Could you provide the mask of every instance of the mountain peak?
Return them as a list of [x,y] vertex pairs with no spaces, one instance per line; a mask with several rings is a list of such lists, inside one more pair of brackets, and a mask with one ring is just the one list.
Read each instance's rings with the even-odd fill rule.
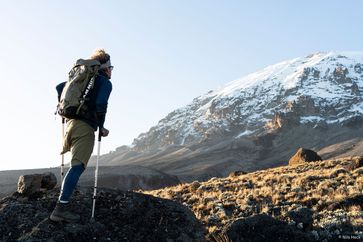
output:
[[275,64],[231,82],[220,88],[193,99],[190,104],[171,112],[154,126],[134,140],[133,147],[128,150],[117,152],[106,157],[107,164],[130,164],[151,167],[176,176],[181,181],[203,180],[215,176],[224,176],[234,170],[253,171],[287,164],[294,151],[299,147],[315,150],[325,159],[338,157],[340,155],[362,155],[363,135],[363,52],[317,52],[304,57],[295,58]]
[[[359,63],[363,63],[363,52],[355,52],[351,51],[337,52],[318,52],[310,54],[305,57],[296,58],[268,66],[259,71],[247,75],[241,78],[231,82],[222,87],[221,88],[207,94],[209,96],[232,96],[236,91],[260,84],[263,80],[270,79],[277,80],[282,84],[285,89],[290,89],[296,87],[298,78],[304,73],[304,69],[316,67],[323,68],[329,68],[329,65],[350,64]],[[271,82],[271,84],[276,84],[275,82]]]
[[185,145],[200,142],[211,135],[228,135],[236,137],[255,135],[265,131],[266,125],[274,118],[275,114],[291,112],[291,106],[308,105],[310,112],[301,108],[297,118],[300,123],[308,121],[315,122],[340,123],[363,112],[362,96],[363,84],[363,52],[346,52],[317,52],[304,57],[296,58],[275,64],[231,82],[220,88],[194,99],[192,103],[182,108],[175,110],[144,134],[135,139],[134,144],[143,150],[148,140],[159,141],[148,144],[147,147],[152,148],[162,147],[172,144]]

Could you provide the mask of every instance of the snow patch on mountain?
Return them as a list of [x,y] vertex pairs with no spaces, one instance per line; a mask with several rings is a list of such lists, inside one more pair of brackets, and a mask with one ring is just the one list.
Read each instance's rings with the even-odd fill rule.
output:
[[261,70],[231,82],[216,90],[195,98],[192,103],[182,108],[175,110],[144,134],[135,139],[134,144],[142,149],[148,149],[173,144],[186,144],[196,142],[216,136],[230,135],[239,138],[244,136],[255,135],[263,131],[267,123],[272,121],[278,113],[297,113],[300,123],[319,122],[334,123],[341,122],[355,116],[363,114],[362,92],[363,88],[363,52],[319,52],[305,57],[297,58],[269,66]]
[[[351,69],[356,64],[363,64],[363,52],[343,52],[340,54],[333,52],[325,53],[321,52],[302,58],[296,58],[292,60],[286,61],[267,67],[260,71],[248,75],[240,79],[234,81],[215,91],[203,96],[199,97],[199,99],[205,99],[209,97],[213,97],[212,100],[201,108],[207,108],[213,100],[220,98],[234,97],[240,95],[242,90],[246,91],[260,85],[268,84],[268,87],[277,87],[287,90],[297,87],[306,69],[314,67],[318,71],[327,75],[337,66],[349,66]],[[334,90],[330,90],[331,84],[325,80],[320,78],[313,78],[316,80],[320,80],[313,83],[310,87],[306,85],[307,89],[303,89],[297,94],[302,94],[305,90],[314,91],[314,92],[308,94],[311,95],[326,98],[333,98],[344,93],[341,87]],[[354,79],[362,78],[362,73],[353,72],[349,72],[349,76]],[[295,95],[289,97],[289,101],[294,100],[299,96]],[[363,85],[363,80],[359,79],[359,84]],[[275,88],[272,90],[273,91],[279,91]],[[278,92],[274,92],[273,94],[279,93]]]

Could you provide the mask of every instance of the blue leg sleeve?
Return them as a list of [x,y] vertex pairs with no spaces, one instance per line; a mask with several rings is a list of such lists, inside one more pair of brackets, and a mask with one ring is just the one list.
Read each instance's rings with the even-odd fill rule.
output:
[[63,181],[62,186],[61,193],[59,199],[60,202],[69,202],[70,196],[72,195],[73,191],[76,186],[81,175],[85,169],[82,163],[81,165],[76,165],[71,167],[68,171]]

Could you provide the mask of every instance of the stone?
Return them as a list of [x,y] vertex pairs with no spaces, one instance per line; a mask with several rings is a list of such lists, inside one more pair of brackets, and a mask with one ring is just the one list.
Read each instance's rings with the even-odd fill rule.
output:
[[34,174],[24,175],[20,176],[18,180],[17,191],[19,193],[26,196],[33,194],[42,190],[43,189],[49,190],[53,189],[56,185],[57,183],[57,179],[56,177],[53,173],[49,172],[45,172],[47,173],[39,174]]
[[56,185],[57,183],[57,179],[54,173],[50,172],[47,172],[42,174],[41,188],[45,188],[45,189],[49,190],[53,189]]
[[305,228],[309,229],[312,227],[313,219],[312,217],[313,213],[309,208],[305,207],[299,207],[298,209],[292,210],[287,213],[287,215],[291,220],[295,221],[298,225],[301,224],[301,228]]
[[229,176],[231,177],[235,177],[240,176],[248,173],[244,171],[234,171],[230,173]]
[[192,182],[190,187],[192,191],[196,191],[200,186],[201,184],[197,181],[193,181],[195,182]]
[[313,236],[302,232],[295,227],[291,226],[284,222],[277,220],[270,216],[263,214],[259,214],[247,218],[239,219],[234,221],[226,227],[222,232],[227,235],[230,240],[235,242],[244,241],[314,241]]
[[41,187],[42,177],[42,175],[40,174],[33,174],[29,175],[23,175],[19,177],[18,181],[17,192],[23,195],[29,195],[39,191]]
[[363,166],[363,157],[361,156],[357,156],[359,157],[353,157],[353,159],[354,169],[357,169]]
[[292,157],[290,159],[288,163],[291,166],[305,163],[315,161],[322,161],[322,159],[315,151],[307,149],[301,148],[299,148],[295,155]]

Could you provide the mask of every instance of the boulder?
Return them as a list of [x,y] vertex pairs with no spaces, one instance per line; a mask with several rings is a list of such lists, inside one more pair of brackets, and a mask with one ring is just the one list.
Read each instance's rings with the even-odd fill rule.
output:
[[299,148],[296,154],[292,157],[290,159],[288,163],[290,165],[295,165],[302,164],[308,162],[317,161],[321,161],[322,159],[315,151],[307,149],[301,148]]
[[236,177],[247,174],[247,172],[243,171],[234,171],[230,173],[229,176],[230,177]]
[[28,175],[23,175],[19,177],[18,181],[17,192],[24,195],[29,195],[34,193],[40,190],[41,186],[42,178],[41,174],[32,174]]
[[37,174],[23,175],[19,177],[18,182],[17,188],[17,192],[23,195],[30,195],[34,193],[38,192],[42,189],[50,190],[54,188],[55,187],[57,183],[57,179],[55,175],[51,172],[47,172],[42,174]]
[[354,157],[352,158],[354,166],[354,168],[352,169],[357,169],[361,167],[363,167],[363,156],[356,156],[358,157]]
[[56,185],[57,183],[57,179],[54,173],[50,172],[47,172],[42,174],[41,188],[45,188],[45,189],[49,190],[53,189]]
[[310,241],[314,241],[314,238],[308,234],[304,233],[296,228],[265,214],[259,214],[250,217],[236,220],[230,224],[225,228],[223,232],[230,240],[235,242],[244,241]]
[[297,223],[295,224],[302,224],[302,225],[305,230],[307,229],[311,229],[313,221],[312,214],[313,216],[313,211],[310,209],[306,207],[299,207],[298,209],[292,210],[287,213],[287,217],[288,217],[295,222]]

